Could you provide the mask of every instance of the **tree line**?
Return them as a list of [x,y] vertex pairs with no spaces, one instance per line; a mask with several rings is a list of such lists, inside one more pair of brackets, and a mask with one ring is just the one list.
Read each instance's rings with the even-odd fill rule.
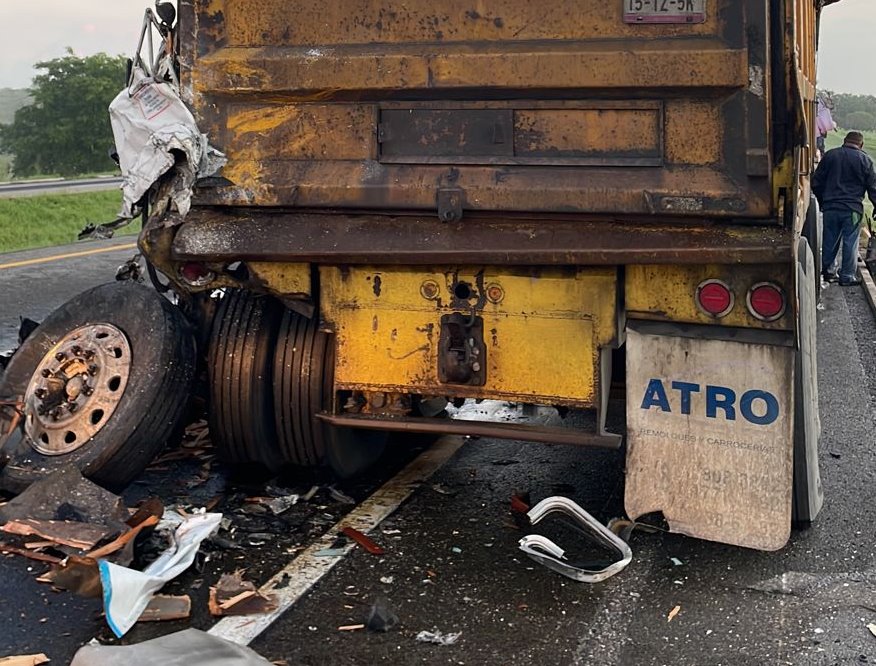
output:
[[46,174],[55,174],[67,177],[86,173],[111,171],[114,165],[109,156],[113,141],[107,106],[125,85],[127,61],[126,56],[110,56],[103,53],[79,58],[69,48],[65,56],[35,64],[36,74],[30,89],[30,103],[16,110],[12,124],[0,125],[0,153],[13,155],[13,174],[18,177]]
[[876,130],[876,97],[869,95],[856,95],[840,93],[828,93],[834,104],[832,114],[835,121],[841,129],[871,131]]

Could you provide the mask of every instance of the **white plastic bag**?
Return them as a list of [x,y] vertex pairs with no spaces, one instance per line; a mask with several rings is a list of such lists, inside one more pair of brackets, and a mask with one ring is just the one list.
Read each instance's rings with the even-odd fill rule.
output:
[[165,584],[186,570],[193,562],[201,543],[218,529],[222,517],[222,513],[203,513],[184,517],[174,512],[166,511],[164,519],[177,525],[173,537],[173,545],[143,571],[139,571],[113,564],[104,560],[99,561],[100,576],[103,589],[104,609],[108,625],[117,637],[123,636],[136,622],[154,594]]
[[206,136],[200,133],[193,115],[183,101],[172,83],[154,79],[139,67],[135,67],[128,87],[116,96],[109,108],[111,124],[124,182],[122,188],[124,202],[120,217],[130,220],[134,215],[133,206],[161,176],[178,162],[173,150],[185,154],[185,161],[177,166],[179,183],[174,188],[172,199],[179,213],[184,216],[190,208],[192,188],[197,177],[213,175],[225,162],[224,155],[209,146]]

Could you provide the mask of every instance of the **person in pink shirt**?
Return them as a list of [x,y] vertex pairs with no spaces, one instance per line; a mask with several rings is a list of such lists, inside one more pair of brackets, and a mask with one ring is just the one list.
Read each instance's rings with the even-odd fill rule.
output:
[[832,116],[831,110],[834,105],[830,97],[819,95],[817,99],[816,130],[816,143],[819,154],[819,158],[825,154],[825,141],[827,134],[831,131],[836,131],[837,125]]

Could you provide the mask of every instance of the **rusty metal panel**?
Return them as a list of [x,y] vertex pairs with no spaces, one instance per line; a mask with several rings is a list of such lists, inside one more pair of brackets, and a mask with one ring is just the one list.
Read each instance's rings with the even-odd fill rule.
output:
[[[598,401],[598,348],[609,345],[617,336],[615,303],[616,273],[613,269],[566,270],[558,269],[528,269],[516,271],[508,268],[457,269],[432,267],[421,270],[372,266],[341,268],[328,266],[321,269],[321,310],[326,324],[334,329],[337,337],[336,389],[416,393],[431,395],[451,395],[594,407]],[[476,319],[483,333],[485,372],[467,384],[449,379],[439,372],[439,341],[443,318],[454,313]]]
[[[475,4],[467,0],[386,0],[376,3],[371,0],[346,0],[342,2],[327,2],[323,0],[297,0],[294,4],[273,0],[210,0],[207,4],[217,9],[221,7],[226,18],[229,42],[243,46],[308,46],[382,43],[389,45],[408,42],[429,42],[448,43],[626,38],[636,39],[641,33],[623,22],[622,2],[556,0],[548,4],[517,0]],[[716,8],[708,23],[666,30],[665,34],[697,36],[715,34],[721,22],[730,19],[720,16],[721,10]],[[726,3],[716,0],[712,6]]]
[[[771,68],[781,73],[784,63],[770,61],[768,9],[766,0],[709,0],[703,23],[641,25],[624,22],[624,1],[558,0],[548,6],[523,0],[505,0],[486,9],[461,0],[371,0],[281,2],[277,0],[180,0],[180,49],[184,98],[194,103],[200,126],[229,157],[226,186],[202,191],[195,204],[436,212],[438,191],[451,180],[460,193],[462,215],[486,211],[741,218],[774,218],[778,202],[771,185],[771,129],[768,122]],[[399,105],[408,105],[410,124],[399,126]],[[454,103],[459,112],[439,112]]]
[[514,156],[514,112],[510,109],[444,109],[411,108],[407,109],[386,109],[382,111],[379,129],[380,159],[384,162],[461,162],[490,160],[490,158],[509,158]]
[[544,103],[492,102],[477,105],[445,104],[438,108],[396,104],[382,110],[378,134],[381,162],[390,163],[648,166],[662,165],[663,129],[663,110],[660,102],[567,102],[553,106]]
[[627,474],[624,506],[632,520],[653,512],[663,512],[671,530],[691,536],[763,550],[776,550],[784,546],[790,536],[791,518],[794,348],[790,347],[648,334],[630,327],[627,333]]
[[663,110],[660,104],[643,104],[638,108],[613,108],[609,107],[586,109],[522,109],[515,112],[515,151],[518,156],[566,159],[568,163],[583,163],[589,158],[595,163],[608,165],[659,166],[662,162],[663,134]]
[[296,213],[225,207],[221,208],[193,208],[173,238],[172,255],[175,260],[229,261],[246,260],[348,264],[467,265],[537,265],[716,264],[734,266],[767,263],[788,264],[794,255],[793,239],[779,228],[718,224],[657,224],[649,221],[619,222],[609,225],[594,219],[475,217],[447,224],[429,216],[410,216]]
[[[633,265],[626,268],[624,285],[626,309],[629,317],[656,320],[793,331],[795,327],[796,309],[790,302],[781,317],[771,322],[764,322],[751,315],[746,305],[747,292],[755,285],[768,282],[781,288],[788,299],[796,292],[791,271],[794,266],[787,261],[781,263],[748,265],[744,266],[726,264],[686,265]],[[727,285],[733,295],[733,307],[727,315],[719,319],[712,317],[697,307],[695,298],[698,285],[709,279],[717,279]]]

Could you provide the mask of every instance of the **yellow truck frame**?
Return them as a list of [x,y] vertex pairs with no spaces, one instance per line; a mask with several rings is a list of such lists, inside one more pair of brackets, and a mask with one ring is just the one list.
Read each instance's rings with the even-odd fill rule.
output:
[[[211,430],[227,460],[331,466],[340,475],[355,474],[378,456],[388,431],[465,434],[627,449],[625,504],[630,518],[661,512],[671,529],[702,538],[769,550],[785,545],[792,521],[811,522],[823,501],[817,466],[818,422],[814,337],[820,247],[817,212],[808,185],[814,150],[815,57],[820,0],[635,0],[469,1],[181,0],[175,33],[183,99],[193,107],[201,129],[229,159],[220,176],[200,181],[187,217],[162,206],[151,210],[139,243],[154,276],[170,282],[199,331],[210,380]],[[445,404],[468,399],[496,399],[590,414],[577,428],[446,419]],[[613,383],[625,387],[625,432],[605,427]]]

